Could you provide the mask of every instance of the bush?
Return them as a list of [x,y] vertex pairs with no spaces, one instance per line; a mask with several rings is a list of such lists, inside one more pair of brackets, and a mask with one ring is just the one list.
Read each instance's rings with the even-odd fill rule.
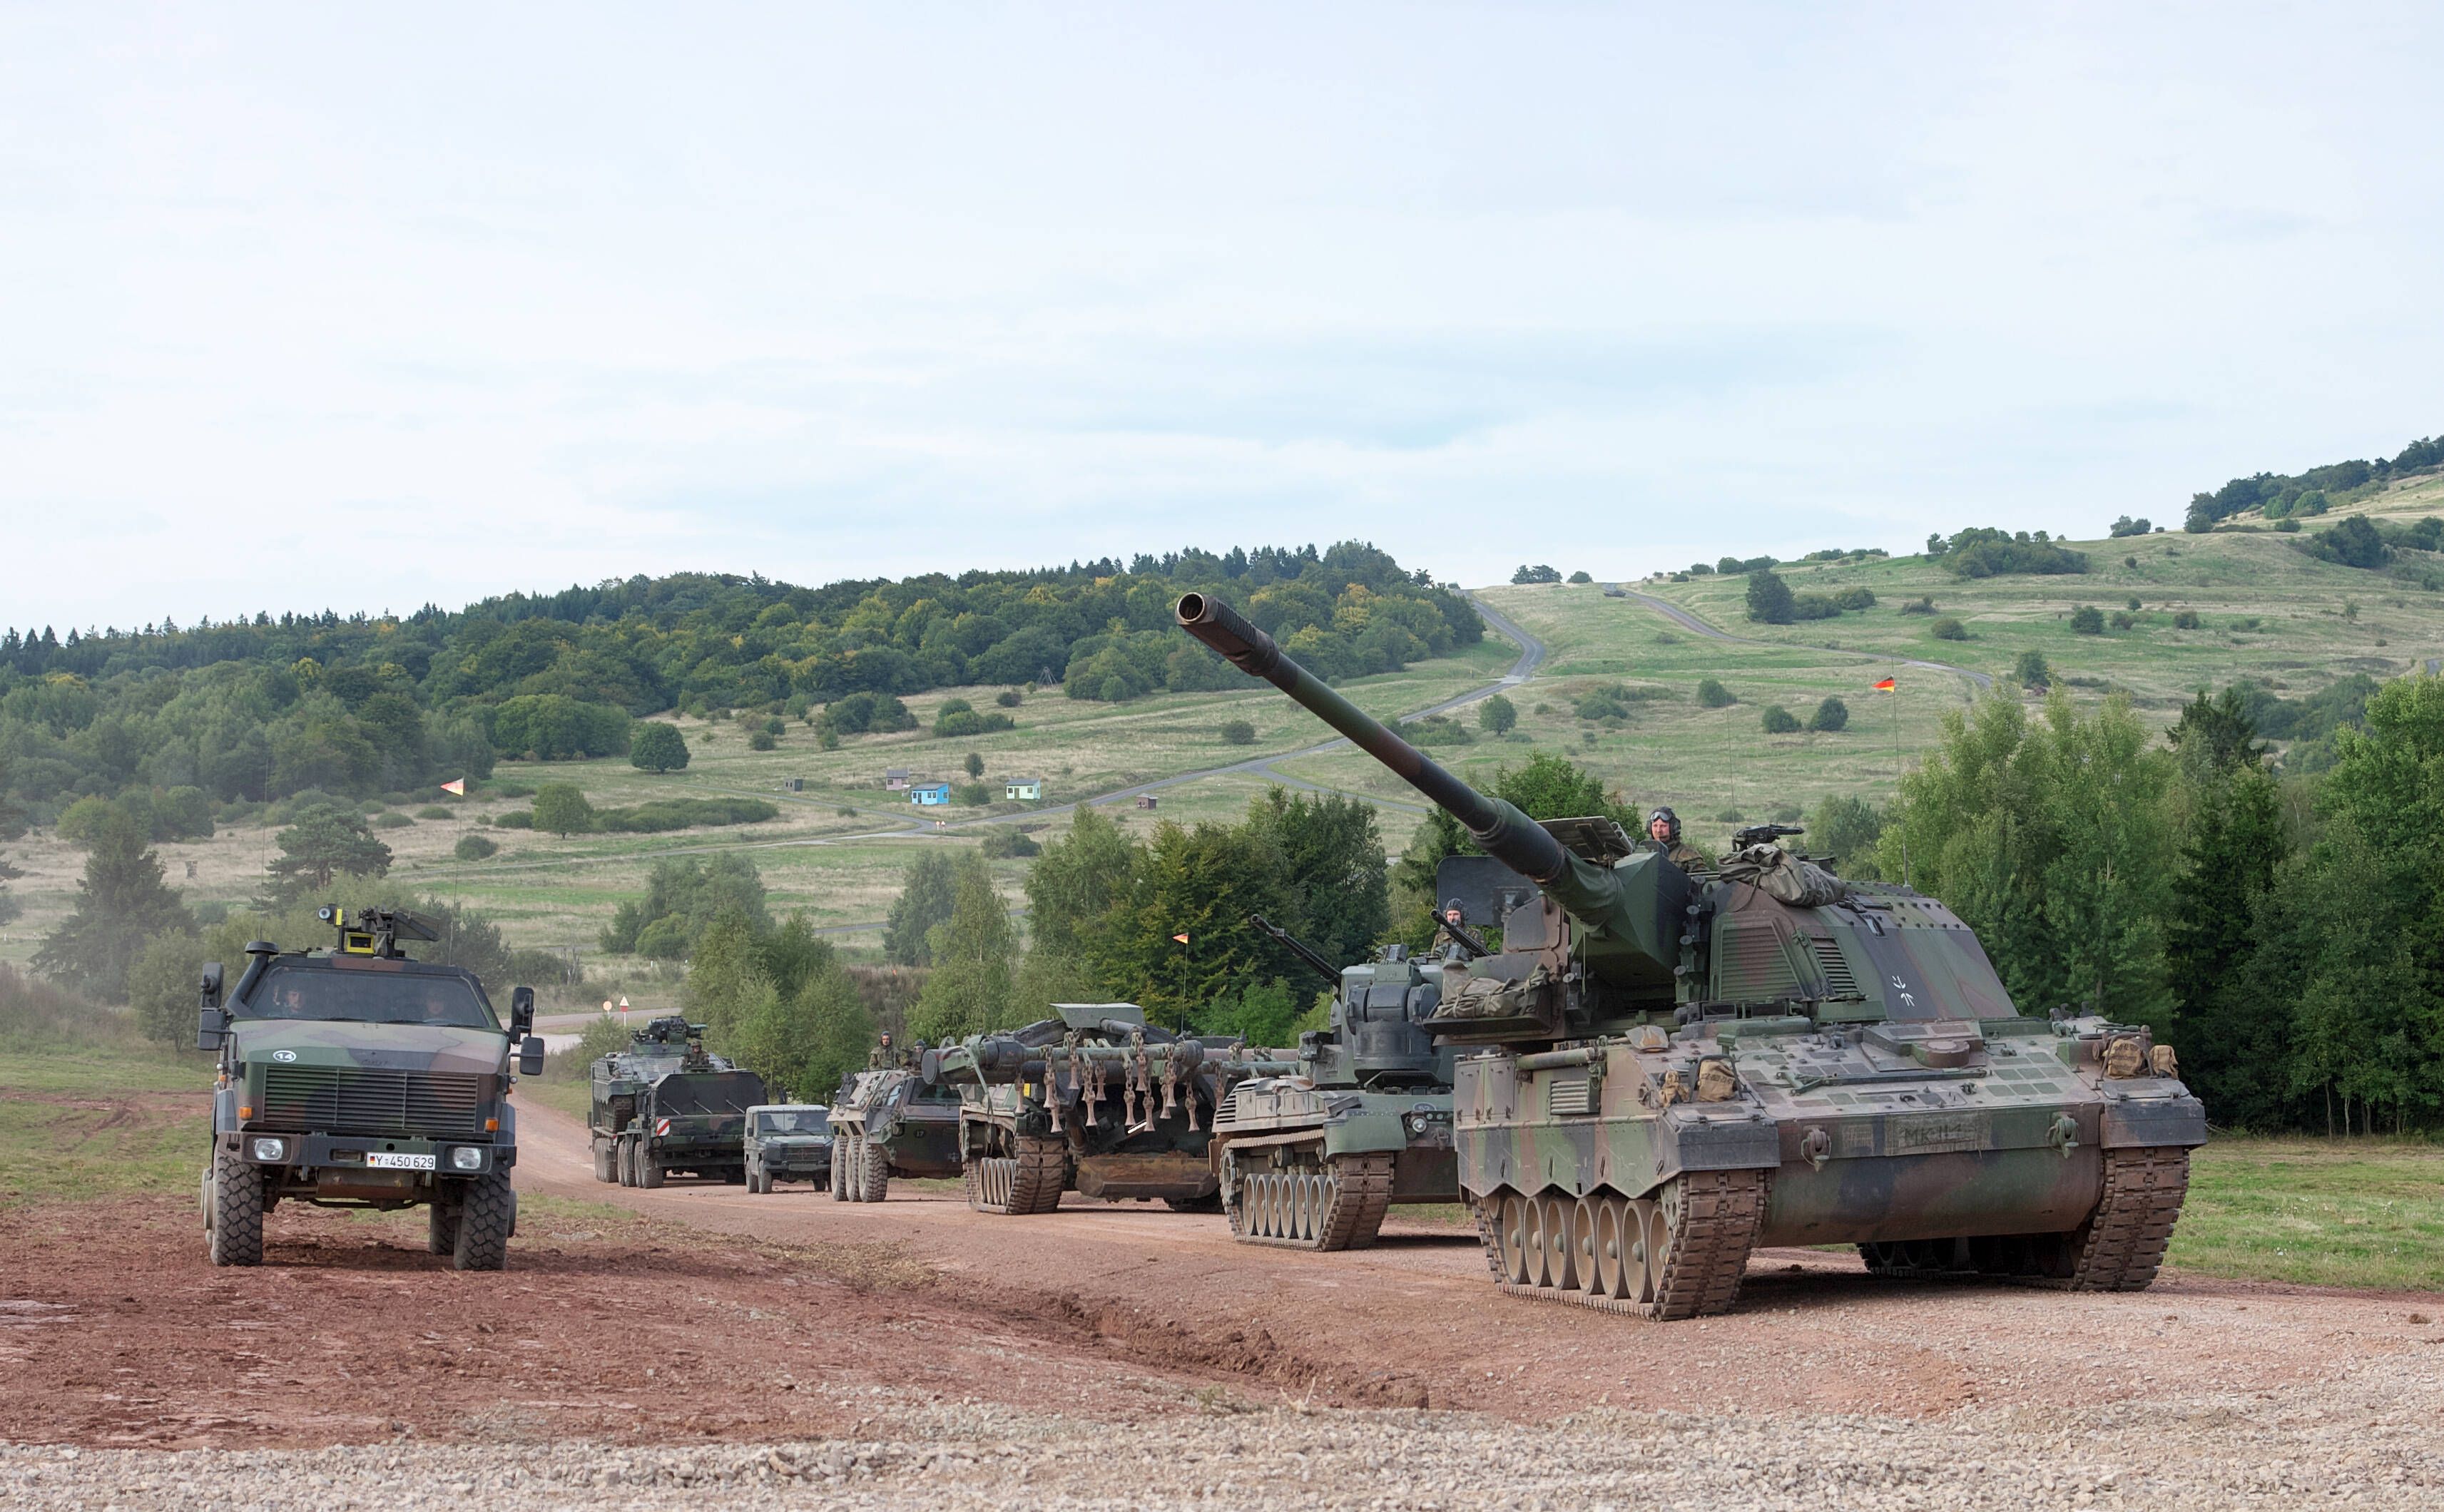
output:
[[1930,626],[1930,632],[1935,638],[1952,641],[1964,641],[1970,637],[1962,621],[1953,617],[1942,617],[1934,620]]
[[1712,709],[1727,708],[1736,702],[1735,696],[1716,678],[1708,677],[1701,680],[1697,689],[1697,700],[1702,707]]
[[2294,518],[2287,517],[2276,522],[2274,528],[2280,533],[2298,533],[2302,527],[2300,522]]
[[639,930],[635,943],[635,953],[651,959],[663,960],[683,959],[688,953],[692,944],[689,920],[675,913],[651,921]]
[[984,838],[979,850],[984,856],[993,858],[1019,858],[1035,857],[1042,848],[1032,838],[1015,828],[1002,827],[994,829]]
[[486,791],[489,796],[510,800],[533,797],[536,790],[534,785],[511,781],[504,781],[486,784]]
[[1571,572],[1566,581],[1572,584],[1587,584],[1593,581],[1590,574],[1583,570]]
[[1787,624],[1798,617],[1795,597],[1785,581],[1769,570],[1761,568],[1750,574],[1746,595],[1746,614],[1750,620],[1763,623]]
[[1226,745],[1242,746],[1253,744],[1257,733],[1250,721],[1233,719],[1225,723],[1219,730],[1221,741]]
[[2091,605],[2080,605],[2074,609],[2069,618],[2069,624],[2072,631],[2079,635],[2101,635],[2106,624],[2101,611]]
[[516,810],[503,813],[495,817],[491,821],[494,826],[502,829],[531,830],[535,827],[534,814],[529,810]]
[[769,751],[776,748],[777,739],[770,731],[759,728],[750,733],[749,740],[750,749],[756,751]]
[[496,854],[499,848],[497,843],[479,834],[470,833],[460,837],[454,848],[454,855],[458,860],[474,861],[485,859]]
[[1837,696],[1828,696],[1821,702],[1808,723],[1808,728],[1812,730],[1826,732],[1837,732],[1846,728],[1849,712],[1844,702]]
[[778,807],[766,800],[737,797],[733,798],[657,800],[631,807],[600,809],[594,816],[594,827],[601,831],[620,833],[657,833],[691,827],[726,825],[767,821],[778,817]]
[[936,738],[960,738],[1013,728],[1014,722],[1009,715],[997,711],[978,712],[967,699],[954,698],[945,701],[937,711],[933,732]]
[[415,816],[418,821],[432,821],[448,820],[455,817],[454,811],[441,805],[431,805],[419,808]]
[[1515,570],[1511,581],[1513,584],[1559,583],[1564,580],[1558,570],[1548,565],[1540,564],[1535,566],[1522,565]]
[[2118,518],[2110,527],[2109,534],[2111,538],[2119,538],[2147,535],[2153,528],[2149,520],[2143,517],[2134,519],[2126,514]]
[[2195,611],[2184,610],[2176,613],[2173,618],[2173,627],[2177,630],[2195,630],[2201,628],[2201,618]]
[[407,815],[396,812],[385,812],[374,817],[372,821],[373,827],[380,829],[394,829],[413,826],[416,821]]
[[1003,690],[996,695],[995,702],[998,707],[1006,709],[1014,709],[1022,706],[1023,696],[1019,690]]
[[1902,604],[1899,612],[1905,616],[1931,616],[1935,614],[1935,605],[1931,596],[1922,596],[1919,599]]
[[1951,537],[1939,558],[1946,569],[1962,578],[1979,578],[2006,574],[2078,574],[2089,569],[2086,556],[2051,542],[2044,532],[2009,534],[1991,527],[1970,527]]
[[1762,713],[1762,727],[1765,733],[1771,735],[1797,732],[1803,728],[1801,722],[1781,705],[1768,706]]
[[2127,598],[2124,608],[2133,613],[2138,612],[2142,607],[2141,600],[2136,595]]
[[1431,715],[1399,725],[1399,734],[1413,745],[1422,747],[1472,745],[1474,738],[1465,726],[1444,715]]
[[2021,651],[2015,659],[2012,675],[2019,685],[2027,689],[2045,689],[2051,685],[2052,675],[2045,657],[2035,649]]
[[685,739],[676,726],[650,720],[635,727],[631,738],[630,760],[635,768],[658,773],[686,768],[691,756]]
[[2119,631],[2127,631],[2136,627],[2137,621],[2135,615],[2126,611],[2117,611],[2111,618],[2112,628]]
[[908,730],[917,728],[916,720],[898,697],[870,691],[859,691],[835,700],[826,706],[822,724],[843,736]]
[[535,827],[565,837],[590,830],[595,822],[595,812],[582,790],[575,784],[548,783],[539,785],[532,812]]
[[953,790],[952,797],[954,803],[965,806],[984,806],[991,802],[991,795],[982,783],[956,785]]

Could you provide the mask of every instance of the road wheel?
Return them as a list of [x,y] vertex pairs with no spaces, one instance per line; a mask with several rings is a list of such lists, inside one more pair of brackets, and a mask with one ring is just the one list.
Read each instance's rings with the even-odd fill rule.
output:
[[458,1201],[460,1212],[454,1253],[454,1268],[463,1271],[497,1271],[506,1268],[507,1245],[515,1226],[516,1195],[509,1171],[497,1169],[463,1185]]
[[454,1255],[456,1249],[464,1208],[465,1189],[461,1184],[447,1180],[436,1182],[434,1198],[428,1206],[428,1252],[436,1255]]
[[213,1264],[251,1266],[261,1264],[266,1180],[264,1168],[243,1160],[235,1150],[216,1146],[213,1152],[212,1223],[208,1237],[210,1259]]
[[649,1148],[643,1146],[640,1141],[637,1149],[635,1159],[638,1187],[650,1189],[660,1188],[664,1183],[666,1173],[664,1168]]

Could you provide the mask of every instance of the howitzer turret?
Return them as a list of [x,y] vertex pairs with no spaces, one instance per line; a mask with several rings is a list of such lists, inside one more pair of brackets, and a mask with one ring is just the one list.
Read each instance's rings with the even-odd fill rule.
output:
[[1486,856],[1453,858],[1437,876],[1438,902],[1458,896],[1472,907],[1470,923],[1497,922],[1505,932],[1503,952],[1450,971],[1435,1030],[1454,1042],[1558,1039],[1626,1026],[1651,1015],[1670,1016],[1695,964],[1688,952],[1690,879],[1663,855],[1640,848],[1609,818],[1591,817],[1538,822],[1508,802],[1476,791],[1283,654],[1271,637],[1211,596],[1190,593],[1179,599],[1175,613],[1181,627],[1246,672],[1274,684],[1458,820]]
[[[2093,1012],[2030,1015],[2016,1006],[1971,929],[1939,900],[1890,883],[1847,882],[1773,842],[1797,831],[1782,825],[1742,831],[1719,870],[1694,876],[1602,818],[1538,821],[1462,783],[1284,655],[1268,636],[1205,595],[1187,594],[1176,608],[1180,625],[1247,673],[1272,682],[1455,817],[1486,855],[1448,858],[1437,872],[1437,903],[1502,931],[1498,953],[1478,957],[1463,932],[1446,961],[1440,1005],[1424,1023],[1447,1044],[1487,1046],[1456,1060],[1453,1098],[1458,1185],[1475,1211],[1490,1267],[1506,1291],[1671,1319],[1731,1306],[1753,1245],[1855,1244],[1873,1273],[1912,1277],[1975,1276],[2088,1289],[2138,1289],[2154,1279],[2186,1190],[2187,1151],[2207,1138],[2202,1107],[2180,1082],[2171,1047]],[[1291,1229],[1305,1232],[1310,1175],[1284,1171]]]

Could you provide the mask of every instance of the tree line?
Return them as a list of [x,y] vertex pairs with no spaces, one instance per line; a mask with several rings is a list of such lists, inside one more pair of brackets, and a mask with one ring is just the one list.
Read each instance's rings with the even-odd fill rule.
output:
[[2219,522],[2253,508],[2269,518],[2278,520],[2324,513],[2330,507],[2396,478],[2444,470],[2444,436],[2416,439],[2392,458],[2352,459],[2312,468],[2293,476],[2266,472],[2231,479],[2216,490],[2193,494],[2183,527],[2194,534],[2209,531]]

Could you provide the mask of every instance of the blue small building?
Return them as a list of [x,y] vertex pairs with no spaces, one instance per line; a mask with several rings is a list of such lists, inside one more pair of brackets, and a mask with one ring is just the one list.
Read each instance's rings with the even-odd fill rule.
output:
[[949,804],[952,790],[947,783],[913,784],[908,789],[911,802],[922,806],[935,806]]

